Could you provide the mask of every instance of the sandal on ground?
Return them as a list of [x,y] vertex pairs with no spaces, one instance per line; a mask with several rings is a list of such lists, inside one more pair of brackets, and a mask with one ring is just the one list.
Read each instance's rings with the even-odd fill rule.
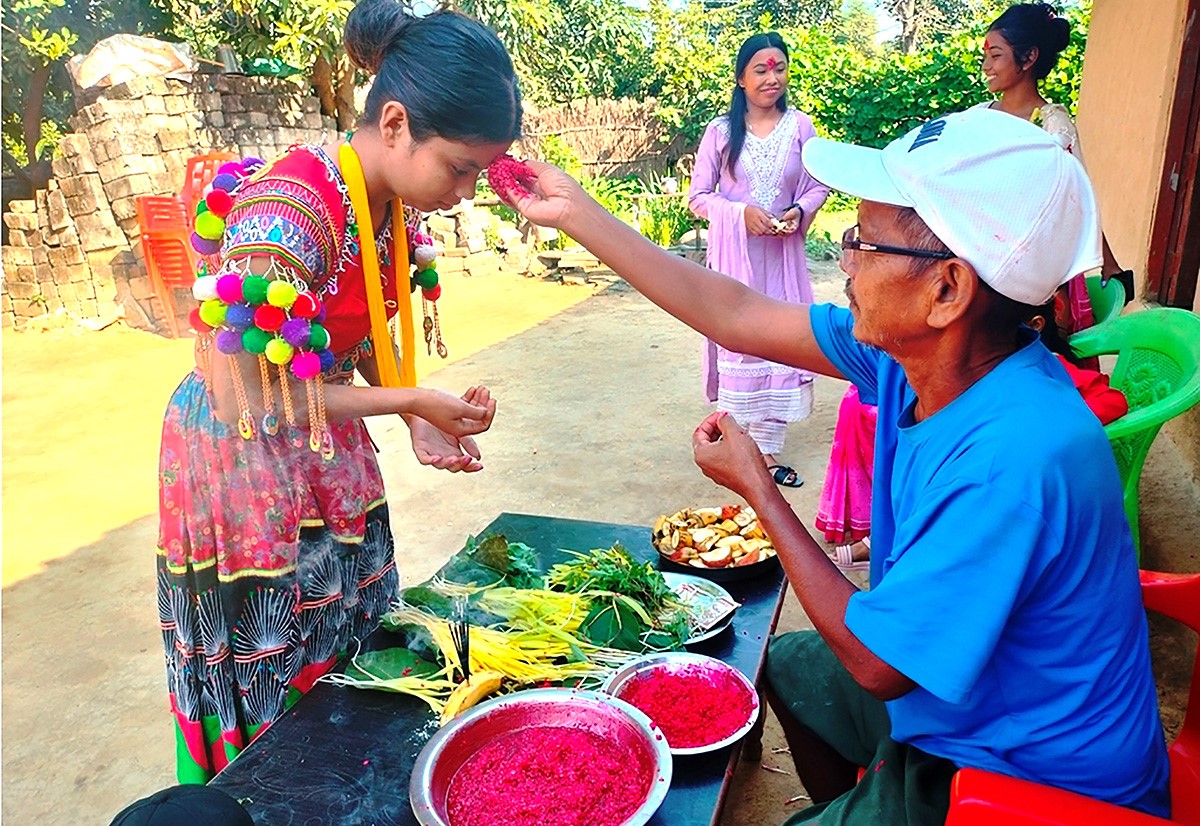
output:
[[[837,545],[834,549],[831,557],[838,568],[844,571],[851,571],[868,570],[870,566],[869,559],[857,560],[853,559],[853,548],[856,543]],[[870,550],[869,536],[861,540],[865,547]]]
[[803,485],[803,481],[792,467],[781,464],[769,465],[767,469],[772,472],[772,478],[778,485],[786,487],[797,488]]

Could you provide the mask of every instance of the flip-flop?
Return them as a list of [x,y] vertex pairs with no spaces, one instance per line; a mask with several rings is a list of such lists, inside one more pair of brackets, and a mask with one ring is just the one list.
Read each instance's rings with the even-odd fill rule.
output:
[[[855,543],[850,543],[836,546],[831,557],[838,568],[844,571],[856,571],[869,569],[870,565],[869,558],[864,560],[854,560],[853,555],[853,547]],[[869,537],[867,537],[860,541],[870,550]]]
[[772,478],[778,485],[786,487],[797,488],[803,485],[803,481],[792,467],[780,464],[776,464],[768,466],[767,470],[772,471]]

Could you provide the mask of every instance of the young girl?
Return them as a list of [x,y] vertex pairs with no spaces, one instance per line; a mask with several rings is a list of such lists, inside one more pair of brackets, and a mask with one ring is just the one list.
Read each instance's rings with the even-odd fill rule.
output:
[[[755,34],[742,43],[735,61],[735,83],[729,112],[709,123],[698,151],[688,201],[696,216],[709,220],[708,265],[771,297],[795,303],[813,301],[805,251],[805,233],[830,191],[806,173],[799,157],[803,144],[816,134],[810,117],[787,105],[788,49],[778,32]],[[777,484],[793,487],[803,484],[793,468],[776,462],[784,444],[787,423],[808,417],[812,404],[812,374],[724,349],[707,340],[703,368],[707,399],[737,419],[754,437]]]
[[[1047,77],[1070,40],[1070,23],[1046,3],[1034,2],[1011,5],[990,26],[984,38],[982,68],[988,91],[998,96],[995,100],[981,105],[1011,114],[1039,125],[1082,162],[1083,158],[1077,129],[1065,106],[1047,101],[1038,88],[1040,81]],[[1094,323],[1083,276],[1078,276],[1068,284],[1068,307],[1071,319],[1070,332],[1076,332]],[[1132,272],[1121,269],[1105,238],[1102,245],[1104,260],[1102,273],[1106,279],[1116,277],[1126,286],[1127,300],[1133,296]]]
[[[218,288],[232,303],[217,315],[201,313],[221,332],[201,332],[197,367],[175,391],[167,411],[161,446],[158,599],[170,696],[178,740],[178,778],[184,782],[205,782],[331,668],[341,650],[370,632],[396,595],[398,578],[382,480],[363,416],[398,414],[408,423],[417,459],[442,470],[472,472],[483,468],[472,436],[489,428],[496,406],[485,387],[470,388],[462,397],[400,385],[386,322],[410,296],[403,203],[424,212],[448,207],[473,194],[477,175],[519,136],[522,108],[512,64],[502,45],[485,26],[454,12],[412,17],[397,0],[364,0],[349,14],[344,45],[355,64],[376,76],[358,129],[344,143],[297,147],[240,183],[227,212],[219,256]],[[300,365],[269,364],[234,320],[235,306],[267,330],[277,297],[307,296],[291,310],[312,320],[310,345],[320,374],[300,380]],[[270,297],[256,309],[250,295],[252,281]],[[266,344],[268,356],[287,350],[278,336]],[[351,384],[356,371],[368,387]]]

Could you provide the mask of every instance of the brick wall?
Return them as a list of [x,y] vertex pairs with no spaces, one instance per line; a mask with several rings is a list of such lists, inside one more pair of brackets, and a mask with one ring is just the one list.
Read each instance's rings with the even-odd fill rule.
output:
[[[220,150],[270,159],[297,142],[324,142],[334,136],[336,123],[320,115],[318,100],[294,83],[278,79],[199,74],[192,83],[158,78],[138,78],[112,88],[77,113],[53,163],[53,179],[32,201],[12,201],[3,217],[9,231],[9,244],[2,249],[3,281],[0,290],[0,320],[7,329],[42,314],[64,311],[80,318],[109,318],[120,313],[131,326],[149,330],[165,330],[162,307],[155,297],[142,261],[135,202],[138,195],[176,194],[182,189],[186,160],[193,155]],[[176,301],[181,310],[191,305],[185,301]]]

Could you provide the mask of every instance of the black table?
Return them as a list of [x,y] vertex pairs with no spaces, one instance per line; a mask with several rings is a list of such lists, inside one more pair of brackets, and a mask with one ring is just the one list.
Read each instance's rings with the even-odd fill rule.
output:
[[[418,752],[437,728],[436,719],[426,704],[411,696],[318,684],[210,782],[241,801],[257,823],[272,826],[416,826],[408,800],[409,779]],[[786,582],[781,569],[769,574],[723,585],[741,605],[730,629],[692,649],[729,662],[758,683],[765,658],[766,645],[781,608]],[[503,513],[479,534],[497,532],[535,548],[544,564],[561,560],[561,549],[586,551],[620,542],[638,559],[656,559],[648,528],[537,516]],[[649,823],[653,826],[699,826],[717,823],[740,747],[736,745],[704,755],[676,757],[671,787],[663,805]],[[367,642],[372,649],[396,646],[394,635],[380,629]]]

